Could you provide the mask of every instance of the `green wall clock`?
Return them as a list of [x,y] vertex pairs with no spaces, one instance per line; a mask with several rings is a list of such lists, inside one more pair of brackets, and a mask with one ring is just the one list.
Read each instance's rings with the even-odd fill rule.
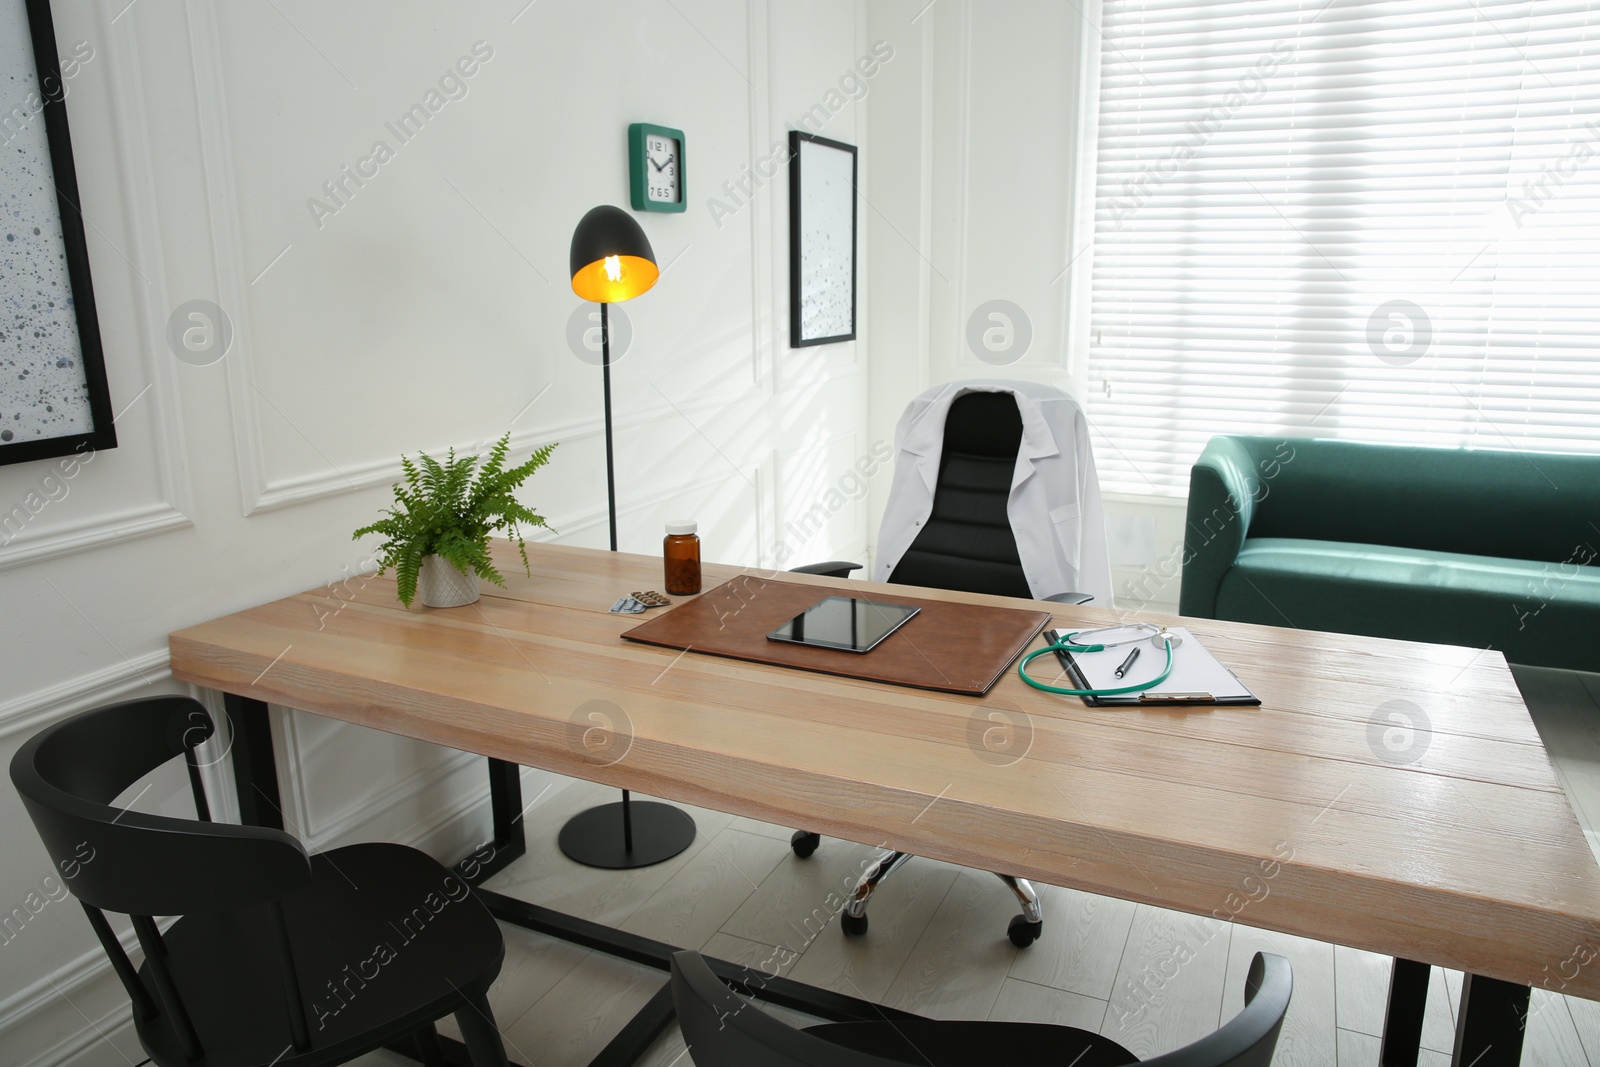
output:
[[630,189],[632,206],[635,210],[661,212],[682,212],[686,210],[685,187],[685,136],[681,130],[647,123],[634,123],[629,128]]

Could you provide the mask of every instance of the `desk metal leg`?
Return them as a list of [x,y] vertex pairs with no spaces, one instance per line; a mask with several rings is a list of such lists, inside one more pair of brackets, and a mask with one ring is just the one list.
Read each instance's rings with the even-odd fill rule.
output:
[[1470,974],[1464,976],[1457,1020],[1457,1027],[1452,1063],[1458,1067],[1516,1067],[1520,1062],[1530,999],[1530,987]]
[[1380,1067],[1417,1067],[1431,967],[1425,964],[1402,958],[1394,958],[1393,968],[1379,1061]]
[[630,1067],[645,1054],[658,1036],[671,1025],[675,1017],[670,981],[663,984],[647,1003],[586,1067]]
[[454,866],[455,872],[470,884],[477,885],[497,873],[526,852],[526,837],[522,817],[520,765],[488,757],[493,839]]
[[284,830],[281,803],[267,704],[259,700],[224,693],[225,706],[232,737],[230,752],[242,824]]

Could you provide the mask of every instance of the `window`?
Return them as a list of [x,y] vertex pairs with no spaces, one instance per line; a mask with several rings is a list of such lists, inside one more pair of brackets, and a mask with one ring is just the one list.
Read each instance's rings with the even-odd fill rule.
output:
[[1090,327],[1089,408],[1102,484],[1109,490],[1169,496],[1186,493],[1189,467],[1213,433],[1285,434],[1498,449],[1600,452],[1600,0],[1104,0]]

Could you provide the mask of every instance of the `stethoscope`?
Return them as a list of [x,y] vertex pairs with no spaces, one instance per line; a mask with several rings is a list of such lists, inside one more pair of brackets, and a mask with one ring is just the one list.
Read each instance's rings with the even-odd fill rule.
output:
[[[1018,673],[1024,682],[1037,689],[1056,694],[1082,696],[1113,696],[1145,691],[1155,688],[1171,675],[1173,664],[1173,649],[1182,643],[1182,637],[1163,626],[1141,622],[1063,634],[1059,640],[1025,655],[1018,665]],[[1088,653],[1140,643],[1148,639],[1153,646],[1165,649],[1166,659],[1162,672],[1154,679],[1116,688],[1088,689],[1064,688],[1043,683],[1029,676],[1026,670],[1027,664],[1037,657],[1058,652]],[[1113,634],[1120,632],[1134,634],[1119,640],[1084,643],[1084,637],[1100,634]]]

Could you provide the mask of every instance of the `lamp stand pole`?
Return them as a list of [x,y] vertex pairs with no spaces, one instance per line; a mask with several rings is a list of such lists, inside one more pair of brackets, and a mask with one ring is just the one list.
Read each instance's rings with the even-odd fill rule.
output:
[[[595,806],[571,818],[561,829],[557,843],[567,857],[586,866],[614,869],[631,869],[654,865],[679,854],[693,842],[697,830],[692,818],[679,808],[665,803],[647,801],[633,806],[629,790],[622,790],[622,802]],[[601,302],[601,334],[608,508],[611,552],[618,551],[618,517],[615,493],[613,433],[611,408],[608,303]],[[634,831],[637,819],[641,840],[636,848]]]
[[618,551],[617,512],[615,490],[610,376],[608,303],[600,302],[602,358],[607,487],[610,536],[610,551]]

